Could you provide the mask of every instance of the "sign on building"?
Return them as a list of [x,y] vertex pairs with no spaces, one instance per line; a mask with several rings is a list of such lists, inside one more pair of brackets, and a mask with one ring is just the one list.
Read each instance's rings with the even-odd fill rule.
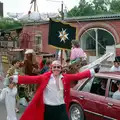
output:
[[8,57],[4,55],[2,55],[2,63],[7,63],[8,65],[9,62]]

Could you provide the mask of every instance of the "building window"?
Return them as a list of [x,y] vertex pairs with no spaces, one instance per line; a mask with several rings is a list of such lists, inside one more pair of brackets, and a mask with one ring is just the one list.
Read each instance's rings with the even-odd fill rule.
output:
[[97,47],[98,51],[98,55],[102,55],[105,54],[106,50],[106,46],[111,46],[115,45],[115,41],[112,34],[108,31],[102,28],[92,28],[84,32],[80,39],[81,47],[82,48],[84,49],[82,50],[92,51],[96,51],[96,40],[98,43],[98,49]]
[[35,51],[37,52],[41,52],[42,50],[42,36],[41,32],[37,32],[35,36]]

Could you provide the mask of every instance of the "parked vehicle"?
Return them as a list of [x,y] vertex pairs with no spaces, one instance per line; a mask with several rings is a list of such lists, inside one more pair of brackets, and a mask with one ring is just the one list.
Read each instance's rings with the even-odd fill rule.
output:
[[103,73],[98,73],[93,77],[92,78],[84,79],[77,84],[74,88],[71,88],[71,93],[70,104],[69,108],[70,116],[71,120],[120,120],[120,100],[113,99],[112,97],[115,91],[119,90],[118,89],[116,82],[119,81],[120,81],[120,72],[101,72]]

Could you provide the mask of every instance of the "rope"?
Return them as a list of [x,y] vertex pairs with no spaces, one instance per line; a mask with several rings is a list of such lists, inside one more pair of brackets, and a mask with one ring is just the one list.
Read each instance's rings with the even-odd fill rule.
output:
[[[87,31],[86,33],[96,42],[95,38]],[[107,49],[98,41],[98,44],[105,50]],[[82,27],[83,27],[83,24],[82,26],[78,20],[74,20]],[[68,9],[64,2],[63,3],[64,5],[67,10],[68,10]],[[120,60],[116,57],[115,59],[118,61]],[[73,16],[72,12],[71,15]],[[85,30],[84,28],[83,30]]]
[[30,7],[29,11],[31,11],[33,4],[33,2]]
[[[96,39],[87,31],[86,33],[96,42]],[[105,51],[106,49],[99,41],[98,43]],[[74,20],[82,27],[83,27],[83,24],[82,26],[78,20]],[[68,10],[68,9],[64,2],[62,3],[64,4],[66,9]],[[71,15],[73,16],[72,12]],[[85,30],[84,28],[83,30]]]

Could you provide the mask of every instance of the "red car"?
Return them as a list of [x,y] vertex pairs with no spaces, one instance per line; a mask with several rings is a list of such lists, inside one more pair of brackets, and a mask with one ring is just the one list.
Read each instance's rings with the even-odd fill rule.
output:
[[111,72],[104,72],[100,73],[97,73],[93,78],[85,79],[84,79],[77,84],[74,88],[71,88],[71,94],[69,110],[70,114],[70,119],[73,120],[120,120],[120,99],[117,99],[120,98],[120,92],[118,98],[113,98],[114,93],[118,90],[118,84],[117,84],[120,80],[120,73],[118,72],[114,73],[116,72],[109,73]]

